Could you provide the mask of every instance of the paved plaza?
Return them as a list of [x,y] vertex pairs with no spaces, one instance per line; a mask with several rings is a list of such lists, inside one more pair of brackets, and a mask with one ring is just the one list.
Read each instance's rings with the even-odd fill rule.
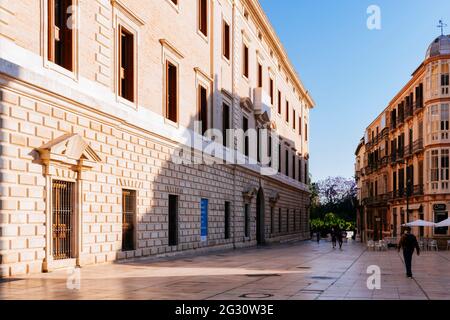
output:
[[[201,256],[189,256],[84,267],[80,271],[80,289],[68,289],[68,270],[62,270],[50,273],[9,279],[0,280],[0,299],[135,299],[139,300],[162,299],[205,300],[211,299],[226,300],[250,299],[275,300],[398,299],[450,299],[450,252],[424,252],[420,257],[414,256],[414,279],[406,278],[402,259],[396,250],[381,252],[367,251],[364,245],[352,242],[344,244],[343,250],[333,250],[329,242],[322,241],[320,245],[313,241],[294,243],[223,252]],[[371,290],[367,289],[367,266],[378,265],[381,270],[381,290]]]

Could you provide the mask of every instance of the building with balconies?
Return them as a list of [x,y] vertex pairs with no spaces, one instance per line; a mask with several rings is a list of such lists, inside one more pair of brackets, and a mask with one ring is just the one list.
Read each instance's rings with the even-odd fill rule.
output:
[[[385,110],[367,127],[364,137],[360,142],[356,151],[356,175],[358,187],[359,212],[358,216],[359,230],[364,241],[370,239],[377,240],[385,237],[398,236],[401,232],[401,225],[418,219],[439,222],[448,218],[448,208],[450,208],[450,195],[449,154],[450,150],[449,127],[449,107],[450,103],[449,82],[450,48],[450,36],[442,35],[434,40],[429,46],[424,60],[414,72],[411,79],[391,101]],[[432,237],[445,239],[449,234],[448,228],[420,228],[415,232],[420,236]]]

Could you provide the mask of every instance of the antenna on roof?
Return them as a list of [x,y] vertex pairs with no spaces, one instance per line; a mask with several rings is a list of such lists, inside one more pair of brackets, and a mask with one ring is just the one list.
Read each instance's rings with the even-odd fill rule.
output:
[[444,28],[448,26],[448,25],[444,23],[442,19],[440,20],[439,21],[439,25],[437,27],[441,29],[441,34],[443,37],[444,33]]

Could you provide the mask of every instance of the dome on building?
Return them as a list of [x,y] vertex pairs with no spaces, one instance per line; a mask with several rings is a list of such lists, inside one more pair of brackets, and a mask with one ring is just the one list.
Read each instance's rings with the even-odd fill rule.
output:
[[442,55],[450,54],[450,35],[442,35],[435,39],[431,44],[427,50],[426,59],[437,56]]

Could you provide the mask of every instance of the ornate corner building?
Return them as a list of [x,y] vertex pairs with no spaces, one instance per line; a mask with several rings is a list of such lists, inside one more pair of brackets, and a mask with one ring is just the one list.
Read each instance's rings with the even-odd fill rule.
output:
[[[167,0],[150,1],[132,0],[25,0],[0,1],[0,276],[9,276],[143,257],[251,246],[271,242],[309,238],[308,139],[309,112],[314,106],[314,102],[295,71],[258,1],[254,0]],[[230,129],[268,129],[281,137],[276,148],[280,167],[275,175],[261,175],[261,163],[189,164],[172,161],[186,150],[195,157],[216,158],[202,153],[204,146],[218,141],[202,137],[207,128],[225,132]],[[247,139],[229,139],[225,135],[221,145],[226,153],[234,151],[248,161],[253,146]],[[201,147],[186,143],[194,136],[202,136]],[[194,126],[197,121],[203,122],[201,129]]]
[[[449,137],[449,112],[450,96],[449,87],[450,36],[442,35],[433,41],[427,51],[425,59],[413,74],[412,78],[394,98],[389,105],[368,127],[356,150],[356,162],[355,166],[359,201],[358,228],[364,241],[399,236],[403,224],[419,219],[435,222],[439,222],[448,218],[448,210],[450,206],[449,165],[450,142]],[[448,239],[448,228],[421,228],[414,232],[420,236]]]

